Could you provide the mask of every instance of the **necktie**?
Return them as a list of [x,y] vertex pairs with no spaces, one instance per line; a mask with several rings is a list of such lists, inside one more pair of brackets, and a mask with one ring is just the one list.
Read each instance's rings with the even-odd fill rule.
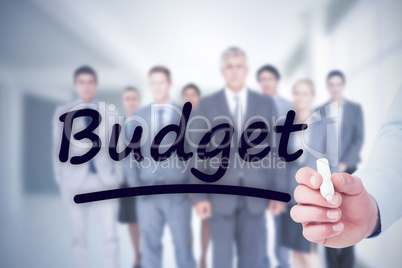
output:
[[[234,120],[234,126],[235,130],[234,133],[238,138],[241,134],[240,135],[241,130],[241,126],[239,126],[239,122],[240,123],[242,118],[241,109],[241,104],[240,97],[237,95],[235,95],[234,98],[235,103],[235,107],[233,116]],[[240,186],[244,186],[244,182],[243,171],[240,171],[237,173],[240,179]],[[240,206],[244,206],[244,197],[240,197],[239,201]],[[237,140],[239,139],[234,139]]]
[[[89,162],[89,172],[92,173],[97,173],[97,170],[94,162],[92,158]],[[85,120],[85,124],[87,128],[90,124],[92,120],[91,121],[91,117],[87,116],[85,116],[84,118]]]
[[[157,132],[155,132],[155,135],[163,128],[164,124],[163,116],[164,110],[162,107],[159,107],[157,110]],[[158,169],[157,171],[156,169],[156,174],[158,174],[158,177],[156,183],[157,184],[161,185],[164,184],[163,177],[163,176],[160,172],[162,171]],[[159,157],[158,161],[165,160],[161,157]]]
[[241,117],[241,115],[239,115],[240,109],[239,105],[240,107],[239,100],[240,100],[239,96],[235,95],[237,96],[234,96],[235,106],[233,117],[234,123],[233,121],[235,129],[241,128],[238,126],[239,120]]

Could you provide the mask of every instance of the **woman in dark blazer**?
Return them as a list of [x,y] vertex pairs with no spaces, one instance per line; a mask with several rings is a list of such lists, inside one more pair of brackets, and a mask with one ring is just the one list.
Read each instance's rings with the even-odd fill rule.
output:
[[[118,217],[120,223],[128,224],[130,236],[134,251],[134,268],[140,268],[141,266],[139,243],[140,239],[140,233],[138,225],[137,215],[136,208],[136,201],[135,197],[129,197],[125,198],[121,198],[120,201],[119,213]],[[125,110],[125,114],[126,118],[132,115],[135,110],[140,107],[140,98],[138,90],[136,88],[129,86],[124,90],[123,95],[123,105]],[[125,180],[121,187],[124,188],[130,187],[125,178]]]
[[287,211],[281,215],[283,226],[281,237],[283,246],[290,248],[293,252],[293,259],[295,267],[312,267],[311,263],[316,255],[315,245],[304,238],[302,231],[302,224],[294,222],[290,216],[290,211],[292,206],[296,205],[293,195],[295,189],[298,185],[295,179],[295,175],[298,170],[303,167],[310,167],[316,169],[316,160],[323,157],[327,158],[331,165],[336,165],[337,154],[335,150],[338,146],[326,146],[332,145],[337,141],[336,132],[336,126],[325,118],[321,118],[320,114],[312,109],[312,105],[315,94],[314,84],[309,79],[303,79],[296,82],[293,88],[293,102],[296,112],[295,122],[300,123],[304,123],[308,124],[308,128],[304,131],[292,133],[289,144],[292,152],[303,148],[303,155],[295,161],[287,163],[287,169],[289,173],[289,187],[288,192],[292,194],[292,199],[287,205]]

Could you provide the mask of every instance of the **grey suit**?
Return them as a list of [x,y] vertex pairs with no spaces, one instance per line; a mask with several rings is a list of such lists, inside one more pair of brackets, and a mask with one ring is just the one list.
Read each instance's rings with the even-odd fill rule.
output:
[[279,95],[277,95],[273,98],[276,104],[278,110],[278,114],[281,118],[281,116],[286,116],[286,115],[289,110],[294,110],[294,107],[292,103],[281,96]]
[[[285,268],[290,267],[290,252],[286,247],[282,246],[281,239],[281,233],[287,230],[283,230],[282,225],[282,217],[276,216],[274,219],[275,230],[274,249],[274,253],[278,263],[277,268]],[[274,98],[275,103],[278,110],[278,114],[280,122],[284,122],[284,118],[286,118],[287,112],[294,109],[293,104],[289,101],[277,94]],[[264,268],[270,267],[270,265],[266,252],[268,252],[267,247],[267,231],[266,224],[264,224],[262,234],[262,246],[263,258],[259,267]],[[287,171],[286,180],[287,180],[286,184],[289,185],[289,180],[294,180],[288,175]]]
[[[191,203],[187,194],[169,194],[171,195],[148,196],[137,197],[137,211],[139,226],[141,233],[142,261],[141,266],[145,268],[157,268],[162,267],[162,245],[161,240],[166,223],[171,231],[175,248],[175,254],[177,267],[182,268],[191,268],[195,267],[195,261],[192,254],[190,220],[191,222]],[[142,137],[141,152],[145,160],[141,162],[126,161],[126,175],[130,183],[135,186],[142,186],[166,184],[182,184],[188,181],[185,163],[177,159],[177,155],[175,154],[165,161],[159,162],[154,161],[149,153],[154,136],[153,129],[154,124],[152,106],[150,105],[136,111],[132,115],[141,117],[148,125],[148,131],[144,130],[147,126],[141,125],[144,129]],[[180,120],[180,109],[176,106],[172,105],[173,109],[166,124],[179,124]],[[140,125],[140,121],[128,121],[126,125],[126,135],[131,138],[135,128]],[[162,142],[162,145],[167,145],[175,139],[175,133],[169,133]]]
[[[357,169],[357,164],[361,161],[360,154],[364,139],[364,127],[363,112],[360,104],[344,99],[343,102],[343,112],[341,122],[341,127],[339,143],[339,163],[345,163],[348,167],[348,169],[353,170]],[[321,112],[322,117],[326,119],[326,108],[331,102],[328,102],[318,108]]]
[[[295,188],[299,185],[295,179],[295,176],[298,170],[303,167],[310,167],[316,170],[316,162],[318,158],[324,157],[328,159],[331,166],[331,172],[337,172],[337,156],[338,156],[336,147],[332,146],[336,141],[336,136],[330,128],[332,121],[326,121],[322,117],[320,121],[317,113],[312,116],[317,118],[311,122],[308,122],[308,128],[304,130],[302,135],[296,134],[292,134],[289,147],[293,150],[303,149],[303,153],[301,157],[295,161],[288,163],[287,167],[289,174],[289,179],[288,192],[293,195]],[[302,233],[302,225],[293,221],[290,216],[290,211],[291,207],[297,204],[293,197],[287,205],[287,211],[279,216],[281,217],[282,227],[285,231],[281,233],[281,239],[284,246],[299,252],[309,253],[311,250],[311,242],[305,239]],[[304,141],[304,145],[301,145],[300,140]]]
[[[261,257],[261,243],[255,242],[261,240],[261,232],[264,222],[265,212],[268,204],[267,200],[255,198],[229,195],[197,194],[193,196],[195,202],[209,200],[212,206],[212,216],[209,221],[213,246],[213,267],[226,268],[232,267],[233,257],[233,243],[237,246],[238,267],[258,267]],[[229,159],[229,166],[225,174],[216,184],[232,185],[253,187],[266,189],[285,190],[284,169],[275,167],[266,168],[263,164],[250,167],[246,163],[242,166],[237,153],[239,135],[234,134]],[[202,99],[197,110],[197,116],[203,116],[211,123],[211,127],[228,122],[228,118],[232,118],[227,102],[224,89]],[[255,116],[259,117],[251,120],[248,124],[255,121],[260,121],[264,117],[269,123],[270,131],[272,131],[271,119],[277,115],[276,105],[272,99],[249,90],[247,90],[247,110],[244,115],[243,123]],[[277,158],[276,145],[272,143],[274,134],[270,132],[268,142],[271,146],[271,151],[265,159],[271,158],[273,166],[281,161]],[[203,172],[211,174],[217,169],[210,164],[204,165],[197,163],[195,154],[192,159],[192,165]],[[195,120],[191,126],[199,130],[208,128],[204,120]],[[201,138],[204,132],[194,132],[192,138],[196,144]],[[192,176],[193,183],[202,183],[198,179]],[[254,148],[249,150],[250,154],[261,150]],[[245,126],[241,126],[243,131]],[[252,134],[250,140],[254,138]]]
[[[363,144],[364,136],[364,125],[362,109],[360,105],[351,101],[344,99],[343,102],[343,110],[341,122],[341,128],[339,140],[339,162],[347,164],[347,170],[344,172],[353,173],[357,170],[357,165],[360,161],[360,152]],[[326,253],[327,265],[329,268],[336,267],[353,267],[354,261],[354,251],[353,246],[341,249],[326,248]],[[325,107],[330,103],[328,102],[320,107],[321,114],[324,115]]]
[[[104,251],[103,255],[105,267],[119,267],[119,252],[117,231],[116,226],[117,200],[110,200],[88,204],[77,205],[72,201],[75,194],[103,190],[119,187],[123,179],[122,172],[121,162],[113,161],[110,157],[108,151],[110,133],[108,127],[113,121],[117,122],[118,113],[109,111],[106,104],[95,102],[89,105],[83,103],[77,100],[71,103],[58,107],[55,112],[53,120],[53,131],[54,165],[55,178],[59,186],[62,197],[63,203],[68,212],[73,235],[73,241],[72,245],[74,260],[77,267],[88,268],[88,260],[87,237],[88,229],[87,224],[89,211],[93,211],[97,215],[98,223],[102,226],[102,231]],[[61,163],[58,157],[63,129],[63,124],[59,121],[59,117],[63,114],[70,111],[83,109],[88,108],[98,110],[102,115],[102,120],[99,127],[95,131],[101,139],[103,146],[99,152],[92,160],[96,168],[96,172],[91,172],[89,162],[78,165],[73,165],[69,162]],[[87,140],[80,141],[74,140],[71,136],[70,157],[82,155],[88,151]],[[79,117],[73,121],[72,135],[86,128],[85,118]]]
[[[59,117],[66,112],[88,108],[99,110],[99,105],[97,101],[89,105],[84,105],[81,101],[77,100],[70,103],[57,107],[53,119],[53,141],[54,167],[55,179],[60,186],[67,187],[73,191],[79,191],[81,186],[84,184],[88,177],[89,171],[89,162],[78,165],[71,165],[69,162],[61,163],[58,158],[63,130],[63,124],[59,121]],[[93,158],[96,168],[100,171],[98,174],[101,185],[105,188],[112,188],[116,187],[123,181],[123,177],[121,163],[114,161],[109,157],[108,150],[108,146],[110,133],[107,127],[110,123],[109,120],[113,118],[117,121],[118,114],[105,109],[106,104],[102,102],[104,113],[99,126],[95,131],[102,141],[103,146],[97,155]],[[78,141],[71,139],[72,143],[70,147],[70,156],[78,155],[82,155],[88,151],[85,141]],[[73,134],[86,128],[83,117],[82,116],[74,120],[72,131]],[[103,132],[98,130],[106,130]]]

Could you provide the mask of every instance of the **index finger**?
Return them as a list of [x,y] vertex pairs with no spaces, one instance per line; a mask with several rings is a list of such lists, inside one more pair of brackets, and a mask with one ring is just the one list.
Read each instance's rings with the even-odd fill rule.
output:
[[349,195],[358,195],[362,193],[365,189],[361,179],[356,176],[345,173],[336,173],[332,174],[331,179],[334,185],[334,188],[339,192]]
[[309,167],[304,167],[300,169],[299,169],[296,174],[295,176],[296,180],[299,184],[302,184],[307,186],[313,189],[319,189],[321,185],[323,180],[320,174],[315,170]]

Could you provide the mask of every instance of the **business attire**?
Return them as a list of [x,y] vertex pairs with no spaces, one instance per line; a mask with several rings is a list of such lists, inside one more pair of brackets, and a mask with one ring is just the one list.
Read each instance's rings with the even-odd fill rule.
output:
[[[80,101],[76,101],[57,108],[54,114],[53,123],[54,172],[56,180],[60,189],[63,203],[67,210],[72,228],[73,236],[73,254],[76,266],[85,268],[89,267],[87,257],[88,253],[87,246],[87,220],[88,214],[91,210],[97,217],[97,222],[101,225],[104,250],[103,255],[105,267],[113,268],[118,266],[119,255],[118,248],[118,240],[116,228],[117,208],[117,200],[109,200],[100,202],[84,204],[76,204],[73,200],[74,195],[87,192],[104,190],[118,187],[122,181],[122,171],[121,164],[112,160],[108,155],[109,134],[108,130],[109,122],[113,118],[117,121],[117,113],[111,112],[103,106],[102,110],[104,111],[100,125],[95,131],[100,138],[103,146],[96,156],[91,160],[85,163],[78,165],[73,165],[68,162],[63,163],[59,161],[58,155],[60,150],[61,140],[63,132],[63,123],[59,121],[59,117],[65,113],[74,110],[78,110],[86,108],[100,110],[100,104],[96,101],[91,104],[85,104]],[[85,154],[88,150],[88,142],[78,141],[73,139],[74,134],[86,128],[89,123],[89,117],[80,117],[75,119],[73,123],[69,155],[71,157]],[[103,128],[105,132],[101,131]]]
[[[275,228],[274,249],[274,253],[277,260],[277,268],[286,268],[290,267],[290,255],[289,251],[287,247],[282,246],[281,237],[281,233],[286,230],[283,229],[280,216],[273,217]],[[283,122],[286,117],[288,111],[295,109],[292,103],[281,96],[277,94],[273,98],[277,108],[279,118],[276,119],[282,119],[278,122]],[[264,224],[262,235],[262,249],[265,253],[260,266],[258,267],[263,268],[270,267],[266,253],[268,251],[267,247],[268,241],[266,224]],[[285,181],[286,179],[286,184],[289,184],[289,180],[293,179],[287,173]]]
[[[357,165],[360,161],[360,153],[362,148],[364,137],[364,125],[362,109],[360,105],[349,100],[343,99],[342,103],[334,102],[332,103],[328,102],[320,108],[321,114],[327,118],[330,117],[339,123],[339,163],[345,163],[347,166],[346,172],[351,174],[356,171]],[[354,246],[343,248],[344,249],[326,248],[326,257],[328,268],[337,267],[353,267],[354,261]]]
[[[141,230],[141,267],[146,268],[158,268],[162,267],[162,238],[165,225],[169,227],[173,238],[173,242],[175,249],[176,267],[181,268],[195,268],[195,262],[192,251],[191,240],[191,203],[188,194],[171,194],[167,195],[141,196],[136,199],[139,229]],[[177,158],[176,152],[169,158],[163,161],[159,162],[153,160],[150,153],[151,146],[153,139],[159,130],[165,126],[171,124],[180,124],[181,109],[172,103],[169,105],[159,106],[149,105],[134,112],[134,116],[142,118],[144,122],[148,123],[148,126],[141,125],[144,129],[141,142],[141,152],[144,160],[140,162],[136,162],[126,161],[126,175],[132,186],[145,186],[171,184],[183,184],[188,182],[185,163]],[[127,136],[131,137],[136,127],[142,124],[140,121],[128,119],[126,125]],[[173,142],[176,137],[176,133],[169,133],[163,140],[158,150],[163,151],[163,146],[167,146]]]
[[[118,219],[120,223],[130,224],[134,224],[137,223],[137,215],[136,202],[136,198],[134,197],[128,197],[124,198],[120,198],[119,207]],[[121,186],[121,188],[125,188],[129,187],[129,185],[125,180]]]
[[334,130],[336,126],[321,118],[318,111],[312,114],[310,118],[306,121],[308,128],[303,131],[292,133],[289,143],[290,150],[295,151],[302,149],[303,153],[297,160],[287,163],[287,169],[292,180],[289,179],[288,192],[292,194],[292,199],[287,205],[287,212],[280,214],[282,227],[285,231],[281,232],[281,240],[283,245],[293,250],[300,252],[307,253],[311,252],[312,243],[304,238],[302,224],[294,222],[290,215],[290,211],[293,206],[297,204],[293,195],[296,188],[299,185],[294,178],[298,170],[303,167],[310,167],[316,170],[317,166],[316,161],[320,158],[327,158],[330,164],[331,172],[337,172],[337,148],[331,145],[336,144],[337,137]]
[[[119,201],[119,206],[118,219],[120,223],[130,224],[134,224],[138,222],[137,218],[136,203],[136,198],[134,197],[127,197],[125,198],[120,198]],[[125,188],[129,187],[130,184],[125,175],[124,178],[121,188]],[[123,170],[124,169],[124,165],[122,165]],[[128,136],[127,139],[128,141]],[[124,175],[124,170],[123,173]]]
[[[283,170],[275,166],[268,168],[263,165],[255,165],[251,167],[240,158],[237,151],[239,138],[247,121],[247,126],[255,121],[259,121],[263,118],[270,122],[272,118],[278,116],[274,101],[270,98],[259,94],[245,88],[236,94],[226,87],[215,93],[202,99],[195,114],[204,118],[199,120],[194,120],[190,127],[199,130],[206,130],[222,123],[232,123],[235,129],[232,139],[232,144],[229,157],[229,165],[223,177],[213,184],[244,186],[284,191],[283,178]],[[231,195],[209,194],[193,194],[194,203],[202,201],[210,201],[212,208],[212,214],[209,223],[213,247],[213,268],[228,268],[233,266],[233,246],[235,243],[237,250],[237,262],[239,268],[245,267],[250,268],[259,267],[262,258],[261,241],[261,236],[265,219],[265,214],[268,204],[268,200],[256,198]],[[204,173],[213,174],[216,170],[216,165],[207,160],[206,165],[198,163],[196,153],[192,159],[192,166]],[[276,146],[272,144],[274,134],[271,125],[268,139],[261,144],[271,144],[271,151],[264,159],[271,159],[274,165],[281,162],[277,157]],[[192,132],[193,138],[197,145],[204,133],[202,131]],[[262,148],[254,148],[247,150],[251,154],[259,152]],[[192,182],[198,184],[202,182],[192,175]],[[221,138],[223,133],[216,134],[217,141]],[[250,141],[256,136],[255,132],[249,137]],[[204,119],[211,123],[209,127]],[[214,142],[211,142],[211,146],[215,147]]]
[[399,193],[402,188],[402,164],[401,166],[402,159],[401,155],[402,147],[402,86],[396,94],[383,122],[366,163],[363,167],[356,171],[355,175],[359,177],[363,182],[364,186],[370,195],[374,197],[378,205],[381,224],[380,228],[371,236],[377,235],[389,228],[393,223],[402,218],[402,195]]
[[277,94],[273,99],[275,102],[276,106],[278,110],[278,114],[281,118],[281,116],[285,116],[286,117],[288,111],[293,110],[294,110],[294,107],[292,103],[286,99],[281,96]]

